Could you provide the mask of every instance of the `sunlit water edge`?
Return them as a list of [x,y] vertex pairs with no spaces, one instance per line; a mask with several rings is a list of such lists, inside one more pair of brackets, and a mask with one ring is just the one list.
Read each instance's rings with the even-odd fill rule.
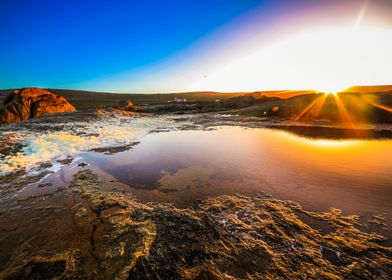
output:
[[[95,124],[84,131],[87,135],[75,135],[83,138],[98,137],[98,133],[107,130],[110,136],[119,126],[121,132],[128,132],[112,141],[103,141],[104,145],[95,139],[82,149],[77,146],[72,152],[73,161],[67,166],[56,161],[67,156],[68,152],[50,159],[53,165],[45,170],[51,172],[36,183],[33,183],[13,195],[19,198],[49,193],[67,185],[78,170],[88,168],[99,174],[107,183],[107,190],[121,190],[132,193],[139,199],[146,202],[153,201],[174,203],[179,206],[184,206],[196,199],[211,196],[237,193],[246,195],[267,194],[280,199],[286,199],[298,202],[307,209],[315,211],[324,211],[331,207],[342,209],[345,214],[356,214],[369,218],[375,214],[381,214],[386,217],[388,225],[392,224],[392,213],[390,204],[391,192],[392,140],[384,138],[374,139],[344,139],[304,137],[287,129],[281,129],[273,123],[244,122],[232,120],[232,116],[218,120],[207,121],[193,116],[171,116],[167,118],[155,117],[146,119],[144,126],[139,124],[129,127],[130,122]],[[122,151],[111,155],[89,151],[92,147],[119,146],[140,140],[140,144],[127,151]],[[44,137],[49,137],[50,133],[41,134],[35,132],[32,136],[40,140]],[[38,173],[44,170],[31,168],[31,174]],[[262,126],[274,126],[273,130]],[[64,132],[53,132],[57,136]]]
[[[73,163],[68,166],[61,166],[58,171],[21,191],[17,196],[24,197],[52,191],[60,185],[66,186],[79,168],[89,168],[101,175],[108,183],[108,190],[119,188],[132,193],[142,201],[170,202],[182,206],[198,198],[226,194],[235,194],[254,195],[258,193],[265,193],[280,199],[288,199],[298,202],[306,208],[315,211],[324,211],[331,207],[342,209],[348,214],[356,214],[368,216],[381,213],[387,218],[387,223],[391,223],[392,210],[389,204],[391,196],[391,186],[392,146],[392,140],[330,140],[305,138],[283,130],[263,128],[248,128],[232,126],[220,126],[210,130],[163,130],[166,132],[146,134],[138,138],[142,142],[130,150],[108,155],[95,152],[82,152],[75,155]],[[51,183],[52,187],[42,188],[37,185]],[[87,163],[88,167],[80,167],[79,163]]]

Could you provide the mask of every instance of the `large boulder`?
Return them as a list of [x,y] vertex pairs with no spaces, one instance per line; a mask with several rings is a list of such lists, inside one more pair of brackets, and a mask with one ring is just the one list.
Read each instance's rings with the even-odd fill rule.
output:
[[66,112],[73,112],[77,110],[63,97],[39,88],[24,88],[24,89],[12,91],[9,95],[7,95],[3,102],[3,108],[0,109],[0,123],[8,123],[20,121],[51,114]]

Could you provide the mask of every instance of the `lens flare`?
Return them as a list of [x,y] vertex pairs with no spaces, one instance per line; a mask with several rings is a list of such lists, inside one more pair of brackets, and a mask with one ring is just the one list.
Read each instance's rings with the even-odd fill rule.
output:
[[240,91],[271,90],[294,89],[314,89],[327,93],[335,93],[355,84],[367,85],[386,84],[390,79],[387,73],[392,61],[390,56],[385,56],[392,47],[392,31],[388,29],[362,26],[356,27],[307,31],[260,48],[256,48],[252,53],[248,51],[241,56],[235,57],[227,57],[227,62],[216,70],[194,84],[192,90]]

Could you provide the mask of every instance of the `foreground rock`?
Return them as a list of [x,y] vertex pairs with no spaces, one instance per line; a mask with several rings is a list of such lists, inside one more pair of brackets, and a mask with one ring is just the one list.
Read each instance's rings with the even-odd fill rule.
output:
[[[296,203],[259,197],[253,198],[242,196],[225,196],[201,200],[186,209],[179,209],[167,204],[155,203],[144,204],[137,201],[128,194],[101,191],[103,184],[97,176],[87,169],[76,174],[70,186],[51,195],[38,197],[23,201],[13,210],[8,207],[1,212],[0,259],[0,279],[222,279],[388,279],[392,272],[392,249],[379,244],[384,239],[379,235],[365,233],[357,229],[357,216],[342,216],[340,211],[333,209],[325,213],[306,212]],[[318,230],[303,222],[298,216],[306,216],[326,225],[327,230]]]
[[67,112],[75,112],[76,110],[66,99],[61,96],[57,95],[45,90],[37,88],[26,88],[19,90],[15,90],[6,97],[3,102],[3,107],[0,111],[0,123],[10,123],[29,119],[51,114]]

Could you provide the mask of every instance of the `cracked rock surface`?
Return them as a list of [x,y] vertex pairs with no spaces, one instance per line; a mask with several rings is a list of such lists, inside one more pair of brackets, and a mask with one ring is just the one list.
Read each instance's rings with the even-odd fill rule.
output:
[[[389,279],[392,274],[392,249],[383,245],[383,236],[360,231],[356,216],[343,216],[337,208],[324,213],[307,212],[296,203],[272,199],[267,197],[223,196],[195,201],[191,206],[181,209],[165,203],[141,203],[129,194],[121,192],[106,192],[101,190],[103,181],[88,169],[83,169],[76,174],[69,186],[52,194],[29,198],[0,209],[0,279],[240,279]],[[306,216],[325,225],[326,230],[311,227],[299,216]]]

